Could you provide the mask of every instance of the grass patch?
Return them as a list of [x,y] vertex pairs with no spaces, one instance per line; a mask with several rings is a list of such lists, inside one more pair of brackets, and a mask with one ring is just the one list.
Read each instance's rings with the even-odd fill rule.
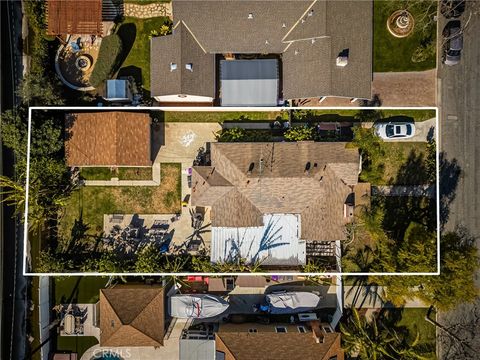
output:
[[141,83],[143,88],[147,91],[150,91],[150,41],[149,37],[153,29],[159,31],[162,25],[170,23],[169,17],[157,17],[146,19],[141,19],[130,17],[126,17],[124,21],[118,28],[117,33],[122,40],[124,47],[122,56],[124,59],[119,72],[119,76],[133,76],[137,83]]
[[[71,230],[76,219],[82,218],[84,223],[88,226],[87,234],[95,235],[101,232],[103,228],[103,215],[121,212],[127,214],[172,214],[181,211],[181,164],[161,164],[161,182],[159,186],[150,186],[146,187],[136,186],[118,186],[114,187],[102,186],[84,186],[73,192],[67,202],[59,221],[59,233],[61,238],[67,239],[71,238]],[[168,207],[165,199],[170,192],[174,192],[176,197],[169,195]]]
[[85,352],[94,345],[98,344],[98,340],[92,336],[57,336],[57,351],[63,352],[63,351],[67,352],[69,351],[76,352],[79,360]]
[[362,154],[362,170],[359,180],[372,183],[372,185],[421,185],[430,183],[432,177],[431,168],[428,164],[429,159],[434,155],[426,142],[385,142],[375,135],[373,128],[368,128],[354,127],[354,139],[352,144],[358,147]]
[[145,5],[157,3],[168,3],[171,1],[169,0],[124,0],[125,5],[126,4],[128,3],[140,5]]
[[243,121],[255,120],[256,121],[271,121],[282,115],[282,111],[262,112],[197,112],[190,112],[176,111],[172,112],[168,111],[163,113],[164,122],[193,122],[216,123]]
[[436,42],[436,23],[432,21],[430,25],[423,32],[419,23],[418,23],[431,3],[428,1],[419,2],[409,9],[416,21],[414,32],[405,38],[396,38],[390,34],[386,26],[388,17],[392,14],[395,9],[400,9],[405,6],[405,2],[395,1],[384,1],[374,0],[374,72],[381,72],[422,71],[432,69],[436,67],[436,55],[434,51],[423,61],[419,62],[412,62],[412,56],[417,48],[421,45],[424,45],[430,41]]
[[110,168],[98,167],[86,167],[80,169],[80,176],[86,180],[109,180],[114,176]]
[[99,291],[104,288],[108,281],[108,277],[90,277],[55,277],[54,282],[55,304],[76,303],[84,303],[95,304],[99,299]]
[[152,180],[152,168],[150,167],[141,167],[125,168],[121,167],[123,168],[118,168],[118,176],[120,180]]
[[393,110],[380,110],[383,114],[384,120],[393,117],[408,117],[412,118],[416,122],[420,122],[428,120],[436,117],[436,112],[434,109],[418,110],[412,110],[404,109],[406,110],[398,109]]
[[94,65],[89,81],[93,87],[97,87],[104,81],[110,78],[116,70],[116,69],[119,64],[119,57],[122,51],[122,41],[118,35],[113,34],[103,38],[101,43],[98,57]]
[[[435,326],[425,320],[428,309],[426,308],[405,308],[401,309],[393,309],[388,311],[396,312],[401,319],[397,322],[396,327],[400,328],[403,327],[407,330],[409,334],[408,338],[411,343],[418,332],[420,336],[419,345],[423,355],[429,357],[427,358],[435,359],[436,334]],[[430,315],[434,318],[434,313]]]

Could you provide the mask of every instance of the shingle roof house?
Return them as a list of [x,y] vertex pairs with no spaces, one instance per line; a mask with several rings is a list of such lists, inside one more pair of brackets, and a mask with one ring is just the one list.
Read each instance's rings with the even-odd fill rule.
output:
[[[325,332],[317,321],[310,324],[288,324],[274,323],[267,325],[255,323],[233,324],[222,324],[215,336],[216,351],[222,353],[225,360],[248,360],[253,359],[276,360],[328,360],[333,359],[344,360],[344,352],[341,347],[341,334],[334,332]],[[275,327],[282,327],[287,332],[276,332]],[[253,328],[257,331],[248,331]],[[299,327],[304,329],[300,332]]]
[[[245,72],[244,64],[238,63],[239,70],[235,74],[238,80],[234,95],[241,100],[247,91],[255,91],[255,87],[244,87],[245,80],[261,80],[255,73],[260,61],[271,60],[273,54],[282,64],[266,72],[278,71],[279,98],[292,99],[326,96],[336,96],[356,98],[371,98],[373,19],[372,1],[355,0],[337,1],[311,0],[267,1],[229,0],[225,1],[173,0],[174,31],[172,35],[152,39],[151,55],[152,95],[160,101],[211,101],[217,96],[222,99],[224,88],[221,61],[232,61],[236,68],[236,61],[248,59],[257,61],[250,71]],[[221,55],[216,61],[215,54]]]
[[100,290],[100,346],[107,347],[112,347],[133,346],[137,347],[148,346],[158,347],[163,345],[165,321],[164,304],[164,293],[163,288],[158,287],[135,285],[123,285],[112,288]]
[[61,0],[47,0],[46,8],[47,22],[47,35],[54,35],[78,34],[87,35],[97,35],[102,36],[103,32],[102,17],[102,0],[85,0],[81,1]]
[[75,113],[67,114],[65,120],[66,130],[65,149],[67,166],[151,166],[151,117],[145,113],[133,112],[103,111],[101,112]]
[[292,142],[277,143],[211,143],[211,165],[193,167],[191,204],[197,206],[211,207],[212,236],[211,257],[213,262],[230,260],[238,256],[251,260],[267,260],[264,264],[289,265],[305,263],[305,247],[308,242],[344,240],[344,225],[351,220],[346,211],[346,204],[350,204],[360,169],[360,157],[357,149],[346,147],[346,143]]

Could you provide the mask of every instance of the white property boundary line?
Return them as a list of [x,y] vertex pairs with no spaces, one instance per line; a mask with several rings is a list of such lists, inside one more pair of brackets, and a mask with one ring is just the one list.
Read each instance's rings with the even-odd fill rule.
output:
[[[316,276],[320,275],[325,276],[436,276],[440,275],[440,215],[439,148],[438,140],[439,122],[439,113],[437,107],[324,107],[300,107],[296,108],[290,107],[257,107],[259,108],[231,107],[223,108],[217,107],[101,107],[30,107],[28,117],[27,165],[24,234],[24,249],[23,276],[186,276],[190,275],[207,276],[248,276],[252,275],[267,276],[277,275],[294,276]],[[31,131],[31,120],[32,110],[69,110],[120,111],[144,111],[213,112],[271,112],[285,110],[318,110],[316,111],[342,110],[435,110],[436,116],[435,134],[436,146],[436,204],[437,236],[437,272],[432,272],[380,273],[358,272],[337,272],[315,273],[289,272],[219,273],[104,273],[93,272],[47,273],[32,273],[26,271],[27,261],[28,229],[29,174],[30,166]]]

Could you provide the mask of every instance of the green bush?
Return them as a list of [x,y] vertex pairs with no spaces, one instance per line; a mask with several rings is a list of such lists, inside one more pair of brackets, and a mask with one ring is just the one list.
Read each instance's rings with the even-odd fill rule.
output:
[[95,87],[99,86],[102,82],[112,77],[115,72],[119,62],[119,58],[122,51],[122,43],[120,38],[117,34],[113,34],[103,38],[101,44],[99,53],[98,58],[95,63],[94,68],[91,75],[89,80],[91,85]]
[[313,128],[309,127],[294,127],[287,130],[284,135],[285,139],[286,139],[290,141],[300,141],[313,140],[314,134]]
[[241,128],[235,127],[236,128],[227,129],[223,129],[216,134],[216,140],[219,142],[236,142],[245,141],[246,135],[245,130]]

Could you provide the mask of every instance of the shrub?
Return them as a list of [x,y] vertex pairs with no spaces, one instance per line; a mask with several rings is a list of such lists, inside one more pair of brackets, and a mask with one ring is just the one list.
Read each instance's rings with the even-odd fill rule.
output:
[[216,140],[220,142],[237,142],[244,141],[246,137],[246,135],[245,130],[241,128],[235,127],[236,128],[227,129],[223,129],[216,134]]
[[313,128],[309,127],[294,127],[287,130],[284,135],[285,139],[286,139],[290,141],[300,141],[313,140],[314,134]]
[[102,41],[99,53],[98,58],[95,63],[94,68],[91,75],[89,80],[92,86],[96,87],[106,80],[110,78],[114,73],[118,64],[120,55],[122,51],[122,43],[120,38],[117,34],[113,34],[103,38]]

